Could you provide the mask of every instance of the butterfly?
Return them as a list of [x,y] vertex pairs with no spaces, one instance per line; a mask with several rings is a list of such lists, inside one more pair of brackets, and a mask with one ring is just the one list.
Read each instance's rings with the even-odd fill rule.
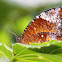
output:
[[35,19],[31,21],[24,31],[21,37],[22,38],[17,38],[17,39],[19,42],[20,43],[24,44],[29,45],[30,42],[35,43],[40,43],[40,44],[44,42],[46,42],[52,40],[57,40],[62,41],[62,8],[58,7],[54,8],[52,8],[41,13],[39,14],[41,15],[37,15]]

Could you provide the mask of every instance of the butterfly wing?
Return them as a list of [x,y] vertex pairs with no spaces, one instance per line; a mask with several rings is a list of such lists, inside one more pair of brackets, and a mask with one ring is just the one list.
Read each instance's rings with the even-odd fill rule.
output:
[[23,39],[22,40],[20,43],[23,42],[21,43],[28,45],[30,42],[35,43],[40,43],[40,44],[44,42],[46,42],[52,40],[57,40],[62,41],[62,33],[60,36],[59,33],[55,34],[56,33],[45,32],[42,32],[38,33],[32,34],[28,36]]
[[[30,23],[24,31],[21,38],[19,42],[21,42],[21,43],[23,42],[23,43],[27,43],[28,42],[29,43],[29,42],[37,42],[40,41],[40,43],[45,42],[45,41],[50,41],[47,39],[47,37],[51,40],[53,40],[53,38],[52,37],[50,37],[52,35],[48,33],[54,33],[54,34],[57,34],[58,33],[58,34],[61,34],[62,33],[62,28],[61,27],[62,27],[62,15],[61,15],[62,14],[62,9],[58,7],[58,8],[53,8],[46,11],[40,14],[39,16],[36,16],[36,18],[30,22]],[[41,37],[40,35],[43,33],[44,37]],[[57,36],[54,35],[55,36],[54,39],[57,39]],[[39,35],[37,36],[37,35]],[[49,35],[47,36],[47,35]],[[62,35],[61,35],[62,36]],[[39,36],[39,37],[38,37]],[[49,37],[48,37],[49,36]],[[50,38],[49,37],[50,37]]]

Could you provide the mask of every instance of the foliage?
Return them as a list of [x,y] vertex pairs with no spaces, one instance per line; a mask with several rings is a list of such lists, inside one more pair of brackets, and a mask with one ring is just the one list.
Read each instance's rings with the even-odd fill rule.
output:
[[[16,43],[12,45],[12,49],[11,49],[4,44],[0,43],[0,51],[4,53],[4,55],[8,57],[10,61],[11,62],[42,62],[40,61],[45,62],[62,62],[62,42],[61,41],[57,41],[53,40],[45,43],[42,43],[41,46],[38,44],[32,44],[31,47],[26,46],[28,45],[23,45],[19,43]],[[38,47],[32,47],[33,45],[36,46],[40,46],[40,48]],[[49,44],[49,45],[48,46],[48,44]]]
[[0,50],[6,57],[7,55],[7,58],[11,59],[12,55],[12,49],[7,46],[4,44],[0,43]]
[[[0,53],[3,53],[8,59],[9,57],[10,62],[30,62],[28,61],[33,62],[62,62],[62,42],[54,40],[47,42],[48,43],[36,44],[30,43],[31,45],[29,46],[17,43],[13,44],[13,41],[15,41],[14,38],[14,36],[10,34],[9,33],[7,29],[6,28],[7,26],[10,30],[11,31],[12,31],[18,35],[21,35],[24,30],[29,23],[35,16],[48,9],[56,7],[62,7],[62,3],[52,4],[48,5],[48,3],[45,7],[45,5],[39,7],[33,8],[25,8],[21,6],[20,7],[16,5],[10,4],[9,5],[7,1],[7,3],[3,1],[0,1],[0,43],[1,41],[0,46]],[[12,50],[10,47],[12,44]],[[9,46],[6,46],[7,45]]]

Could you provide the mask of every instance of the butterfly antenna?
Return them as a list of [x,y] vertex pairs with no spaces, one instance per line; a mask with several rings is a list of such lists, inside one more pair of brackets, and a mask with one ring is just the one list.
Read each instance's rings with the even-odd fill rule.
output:
[[9,29],[7,26],[8,33],[9,32],[15,36],[16,38],[16,42],[18,37],[14,32],[13,32],[10,30]]

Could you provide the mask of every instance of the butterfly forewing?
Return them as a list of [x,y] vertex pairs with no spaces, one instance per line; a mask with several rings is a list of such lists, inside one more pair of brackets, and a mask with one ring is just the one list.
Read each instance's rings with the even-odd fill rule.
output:
[[36,16],[36,18],[30,22],[30,23],[26,28],[23,33],[21,39],[19,41],[20,43],[29,44],[29,42],[36,43],[41,43],[52,40],[61,40],[62,42],[62,8],[56,7],[58,8],[53,8],[46,11],[42,13],[38,16]]

